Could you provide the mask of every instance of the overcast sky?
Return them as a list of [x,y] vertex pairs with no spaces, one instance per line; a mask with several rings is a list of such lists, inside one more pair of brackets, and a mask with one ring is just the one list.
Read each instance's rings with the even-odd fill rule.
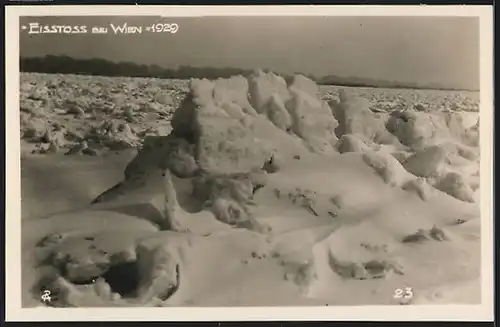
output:
[[109,23],[120,24],[125,22],[145,26],[156,22],[177,23],[180,29],[176,34],[160,33],[145,33],[141,35],[114,35],[111,30],[107,35],[82,34],[69,36],[49,34],[28,35],[26,31],[21,31],[20,50],[22,56],[37,56],[49,54],[86,58],[92,57],[148,64],[156,64],[167,68],[179,65],[208,66],[226,66],[246,68],[269,68],[278,72],[292,72],[299,71],[320,76],[329,74],[421,83],[437,82],[443,85],[479,89],[479,22],[477,18],[465,17],[260,17],[220,17],[186,18],[122,17],[53,17],[21,18],[21,26],[35,21],[44,24],[63,24],[95,26],[109,26]]

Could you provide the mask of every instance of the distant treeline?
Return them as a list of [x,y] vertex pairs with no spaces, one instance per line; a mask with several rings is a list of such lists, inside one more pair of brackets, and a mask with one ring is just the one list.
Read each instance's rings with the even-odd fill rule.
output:
[[[150,65],[138,64],[130,62],[114,62],[107,60],[98,58],[86,59],[77,59],[67,56],[60,56],[49,55],[42,57],[20,57],[20,71],[24,72],[56,74],[98,75],[102,76],[123,77],[152,77],[166,79],[179,79],[202,78],[213,79],[230,77],[236,75],[249,76],[254,70],[229,67],[220,68],[210,67],[180,66],[174,69],[164,68],[157,65]],[[425,89],[439,89],[458,90],[461,88],[449,87],[445,87],[441,85],[435,84],[422,85],[414,83],[400,83],[392,81],[377,80],[373,79],[352,77],[342,77],[330,75],[319,77],[309,74],[302,74],[323,85],[330,85],[362,87],[402,88]],[[289,80],[293,75],[289,75],[280,73],[285,79]]]

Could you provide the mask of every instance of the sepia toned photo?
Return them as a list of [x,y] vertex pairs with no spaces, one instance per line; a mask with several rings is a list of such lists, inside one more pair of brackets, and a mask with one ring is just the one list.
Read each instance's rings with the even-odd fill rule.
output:
[[[84,13],[89,6],[80,6],[59,14],[37,8],[18,8],[10,30],[15,50],[7,79],[15,97],[8,94],[7,119],[14,116],[7,146],[11,151],[11,183],[16,183],[8,223],[19,231],[6,248],[18,251],[6,278],[17,278],[15,308],[53,315],[68,307],[98,310],[157,308],[159,314],[184,309],[185,320],[196,310],[218,310],[219,314],[248,310],[246,317],[286,317],[285,309],[296,317],[310,310],[322,310],[319,316],[334,319],[341,307],[346,320],[369,316],[358,311],[396,312],[418,306],[444,312],[441,305],[481,309],[480,317],[492,312],[492,244],[491,191],[492,79],[492,63],[484,28],[488,10],[456,16],[444,10],[415,16],[408,10],[360,14],[333,8],[323,14],[284,14],[255,6],[255,14],[237,15],[239,8],[200,15],[185,9],[170,15],[123,6],[123,15],[107,10]],[[449,310],[451,318],[468,310]]]

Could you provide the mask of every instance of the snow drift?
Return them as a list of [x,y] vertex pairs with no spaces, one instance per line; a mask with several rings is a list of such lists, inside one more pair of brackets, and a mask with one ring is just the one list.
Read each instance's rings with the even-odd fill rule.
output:
[[[129,126],[106,122],[92,133],[100,142],[141,143],[138,153],[126,167],[122,181],[99,195],[87,209],[52,216],[46,221],[60,230],[82,228],[77,232],[66,234],[39,228],[33,237],[38,243],[36,256],[29,256],[31,264],[41,266],[30,290],[35,298],[41,289],[50,289],[59,294],[54,306],[131,306],[264,304],[311,304],[320,301],[335,304],[392,303],[390,291],[409,280],[421,289],[431,288],[426,278],[439,282],[447,278],[459,283],[476,277],[478,254],[466,258],[471,268],[461,274],[454,259],[475,249],[474,241],[462,234],[457,218],[464,222],[478,218],[475,189],[478,155],[478,126],[465,126],[459,114],[404,110],[393,111],[384,117],[373,111],[368,101],[345,90],[339,91],[338,100],[323,101],[317,84],[302,75],[295,76],[289,83],[276,74],[257,71],[251,76],[215,80],[195,79],[190,82],[188,95],[180,102],[172,117],[172,130],[168,135],[137,137]],[[447,256],[442,269],[428,262],[429,252]],[[172,99],[158,95],[153,98],[160,106],[172,106]],[[112,235],[115,224],[125,229],[127,233]],[[32,127],[32,137],[43,137],[41,130]],[[346,299],[339,299],[337,294],[350,294]]]

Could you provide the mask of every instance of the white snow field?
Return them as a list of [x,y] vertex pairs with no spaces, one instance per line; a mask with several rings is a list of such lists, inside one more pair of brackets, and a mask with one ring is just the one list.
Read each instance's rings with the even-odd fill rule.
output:
[[[453,304],[480,303],[479,128],[479,93],[470,92],[319,86],[300,74],[288,83],[278,75],[257,71],[250,77],[235,76],[229,79],[180,81],[139,78],[115,78],[62,75],[21,74],[23,306],[48,305],[62,307],[163,306],[374,305],[400,305],[402,300],[394,297],[396,288],[411,287],[413,304]],[[40,297],[45,289],[52,293],[52,302],[43,304]]]

